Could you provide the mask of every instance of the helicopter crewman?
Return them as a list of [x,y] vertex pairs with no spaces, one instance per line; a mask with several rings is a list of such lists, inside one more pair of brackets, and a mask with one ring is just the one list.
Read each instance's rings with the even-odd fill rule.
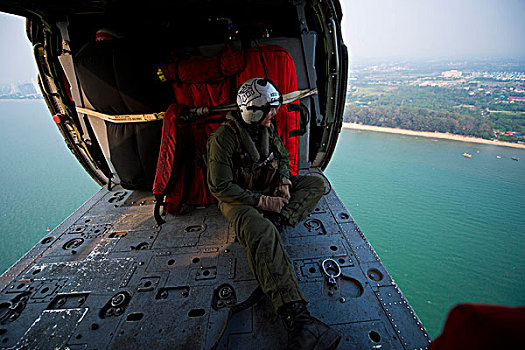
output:
[[275,309],[282,318],[288,333],[288,348],[293,349],[336,349],[341,338],[340,334],[312,316],[307,309],[307,301],[300,288],[290,259],[283,246],[279,231],[286,225],[295,226],[307,216],[323,195],[325,189],[323,179],[313,176],[291,175],[289,169],[289,155],[271,122],[283,100],[276,86],[269,79],[255,78],[247,81],[239,87],[236,100],[238,111],[227,114],[227,120],[210,137],[207,144],[208,184],[211,192],[219,200],[219,208],[233,227],[239,241],[246,248],[249,265],[262,290],[271,301]]

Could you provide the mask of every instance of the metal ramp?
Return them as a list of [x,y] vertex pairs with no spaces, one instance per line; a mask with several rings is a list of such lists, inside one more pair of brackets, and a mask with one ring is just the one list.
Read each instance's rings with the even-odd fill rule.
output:
[[[48,235],[0,278],[0,348],[46,349],[51,348],[90,349],[209,349],[215,346],[220,349],[280,349],[286,346],[286,330],[265,296],[254,305],[239,311],[235,307],[249,298],[258,285],[248,266],[245,250],[236,240],[234,232],[215,205],[207,208],[197,208],[184,215],[167,217],[167,223],[158,228],[153,217],[154,197],[149,193],[125,190],[117,188],[112,191],[103,188]],[[303,292],[310,301],[309,310],[315,316],[344,334],[339,349],[417,349],[426,347],[431,340],[418,318],[333,189],[327,184],[329,191],[310,215],[295,228],[287,228],[282,235],[284,244],[291,258]],[[321,175],[319,170],[310,170],[314,174]]]

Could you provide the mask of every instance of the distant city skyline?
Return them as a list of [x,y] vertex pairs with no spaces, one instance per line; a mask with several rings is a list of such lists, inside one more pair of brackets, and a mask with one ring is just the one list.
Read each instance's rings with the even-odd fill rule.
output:
[[[368,59],[410,58],[443,58],[474,57],[479,58],[502,57],[525,57],[525,46],[522,41],[525,36],[525,0],[405,0],[401,1],[387,0],[342,0],[343,16],[342,32],[346,44],[349,48],[351,57],[362,62]],[[37,72],[30,43],[25,34],[25,19],[17,16],[0,13],[0,84],[15,82],[27,82],[36,78]]]

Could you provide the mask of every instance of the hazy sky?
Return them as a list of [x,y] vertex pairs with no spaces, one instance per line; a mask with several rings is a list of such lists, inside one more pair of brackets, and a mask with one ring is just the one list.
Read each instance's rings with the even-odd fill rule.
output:
[[32,52],[32,47],[25,33],[25,19],[18,16],[10,15],[0,12],[0,84],[12,82],[29,82],[32,78],[36,80],[37,72]]
[[359,57],[390,57],[394,56],[419,57],[496,56],[525,57],[525,0],[342,0],[343,14],[343,35],[352,55]]
[[[343,35],[351,55],[361,58],[412,57],[504,56],[511,57],[525,57],[525,0],[341,0],[344,14],[343,23]],[[25,20],[15,16],[0,13],[0,83],[16,81],[27,81],[36,76],[36,69],[33,61],[31,46],[25,35]]]

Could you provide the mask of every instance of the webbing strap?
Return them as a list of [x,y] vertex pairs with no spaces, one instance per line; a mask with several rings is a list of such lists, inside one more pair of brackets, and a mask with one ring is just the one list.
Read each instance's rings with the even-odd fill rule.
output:
[[164,119],[164,112],[148,114],[119,115],[110,115],[94,111],[93,110],[79,107],[76,107],[77,112],[83,113],[101,119],[116,123],[144,122],[149,122]]
[[[102,113],[85,108],[76,107],[77,112],[85,114],[114,123],[150,122],[164,119],[164,112],[147,114],[112,115]],[[182,118],[189,120],[207,116],[214,112],[222,112],[233,111],[237,109],[236,104],[227,104],[229,105],[206,107],[198,107],[189,109],[190,114],[192,114],[191,118]],[[318,92],[317,88],[313,89],[308,89],[291,92],[283,95],[283,105],[285,105],[303,98],[317,94]]]

